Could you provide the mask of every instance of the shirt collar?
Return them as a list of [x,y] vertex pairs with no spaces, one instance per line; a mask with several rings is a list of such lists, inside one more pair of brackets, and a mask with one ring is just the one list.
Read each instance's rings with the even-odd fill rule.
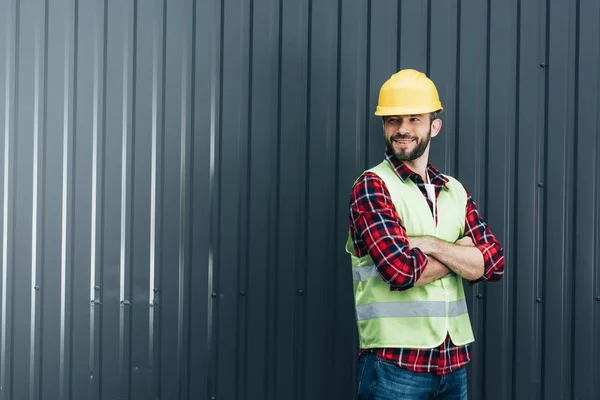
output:
[[[398,160],[393,153],[386,151],[385,156],[386,160],[391,164],[396,173],[403,182],[407,179],[412,179],[415,183],[422,182],[421,177],[417,173],[413,171],[401,161]],[[427,170],[430,179],[430,183],[434,185],[443,187],[447,189],[446,184],[449,179],[442,175],[440,171],[435,168],[432,164],[427,164]]]

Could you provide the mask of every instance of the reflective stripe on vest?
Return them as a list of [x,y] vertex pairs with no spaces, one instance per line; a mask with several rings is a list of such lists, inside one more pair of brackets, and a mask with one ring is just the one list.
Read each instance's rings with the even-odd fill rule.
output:
[[[352,270],[353,277],[353,281],[358,282],[364,282],[372,278],[380,277],[375,265],[370,265],[368,266],[361,266],[353,267]],[[457,275],[452,271],[442,277],[443,278],[452,275]]]
[[357,305],[356,308],[357,320],[361,321],[376,318],[413,317],[456,317],[468,313],[467,305],[464,298],[452,302],[438,301],[392,302],[385,302]]
[[370,279],[376,277],[380,277],[375,266],[371,265],[372,266],[366,266],[354,267],[352,268],[353,280],[356,281],[366,281]]

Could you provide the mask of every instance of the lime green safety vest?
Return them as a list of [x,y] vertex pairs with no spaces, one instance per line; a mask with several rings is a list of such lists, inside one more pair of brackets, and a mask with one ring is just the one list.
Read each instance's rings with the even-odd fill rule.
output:
[[[442,278],[419,287],[415,287],[402,291],[391,291],[389,284],[384,281],[377,272],[374,262],[368,254],[360,258],[354,256],[353,239],[349,237],[345,248],[351,254],[357,321],[361,348],[434,348],[440,345],[449,333],[452,341],[455,345],[464,345],[474,341],[463,288],[462,278],[454,273],[449,274]],[[367,172],[375,173],[383,180],[409,237],[429,235],[453,243],[464,235],[465,215],[467,196],[463,186],[455,179],[448,177],[449,181],[438,196],[437,203],[438,225],[436,226],[429,206],[421,191],[411,179],[402,182],[387,160]]]

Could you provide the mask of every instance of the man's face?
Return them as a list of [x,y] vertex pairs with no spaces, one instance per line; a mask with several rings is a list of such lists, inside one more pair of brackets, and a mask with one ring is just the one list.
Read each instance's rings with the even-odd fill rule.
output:
[[420,114],[416,115],[386,116],[383,123],[385,140],[387,149],[394,154],[399,161],[412,161],[417,159],[423,155],[429,144],[432,134],[432,123],[430,114]]

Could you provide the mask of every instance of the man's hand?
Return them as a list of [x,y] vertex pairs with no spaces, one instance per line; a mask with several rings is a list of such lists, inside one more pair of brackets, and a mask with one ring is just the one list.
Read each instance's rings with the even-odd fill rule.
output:
[[435,246],[435,241],[440,239],[429,236],[423,236],[419,237],[410,237],[408,238],[410,249],[419,248],[424,254],[431,255],[433,251],[433,247]]
[[471,237],[467,236],[464,236],[456,241],[455,244],[463,246],[471,246],[471,247],[475,246],[475,245]]

